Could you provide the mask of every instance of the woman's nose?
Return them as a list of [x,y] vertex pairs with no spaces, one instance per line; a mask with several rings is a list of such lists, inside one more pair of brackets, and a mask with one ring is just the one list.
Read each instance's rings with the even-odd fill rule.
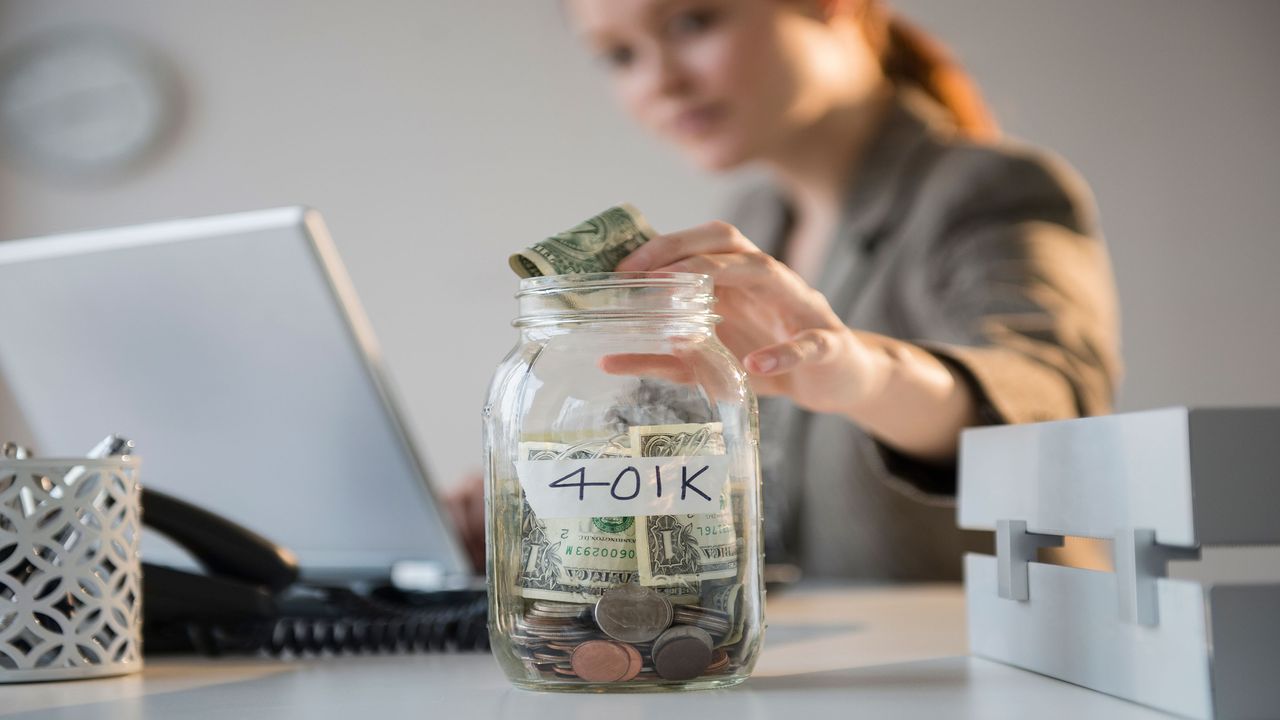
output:
[[659,44],[650,52],[646,68],[646,94],[654,98],[668,97],[687,94],[693,85],[692,75],[675,50]]

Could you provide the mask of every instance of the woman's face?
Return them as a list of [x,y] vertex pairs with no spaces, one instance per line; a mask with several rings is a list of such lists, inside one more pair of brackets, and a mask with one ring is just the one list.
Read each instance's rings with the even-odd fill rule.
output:
[[842,87],[847,88],[850,58],[844,41],[821,16],[822,2],[797,0],[569,0],[567,4],[573,23],[610,71],[615,92],[628,113],[646,128],[675,143],[699,165],[712,170],[726,169],[780,152],[792,135],[824,114]]

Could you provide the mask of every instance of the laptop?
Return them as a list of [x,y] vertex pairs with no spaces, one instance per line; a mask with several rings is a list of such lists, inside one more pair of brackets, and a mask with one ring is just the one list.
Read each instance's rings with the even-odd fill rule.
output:
[[[374,335],[318,212],[304,207],[287,208],[0,242],[0,439],[16,441],[47,457],[81,456],[110,432],[135,441],[143,486],[157,489],[228,518],[295,552],[304,578],[315,581],[395,581],[419,589],[465,585],[470,571],[434,496],[424,466],[397,411],[394,394],[382,373]],[[141,552],[148,563],[192,567],[187,553],[158,535],[144,532]]]

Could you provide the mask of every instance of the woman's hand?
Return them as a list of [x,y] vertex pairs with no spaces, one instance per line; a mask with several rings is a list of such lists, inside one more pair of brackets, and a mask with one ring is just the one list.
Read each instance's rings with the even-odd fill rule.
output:
[[[803,408],[818,412],[846,414],[885,387],[890,364],[884,353],[844,325],[822,294],[810,287],[791,269],[759,249],[730,224],[714,221],[685,231],[655,237],[618,264],[617,271],[657,271],[702,273],[713,277],[718,301],[716,310],[724,319],[716,331],[722,342],[742,361],[756,393],[787,396]],[[618,356],[605,361],[605,370],[621,374],[639,369],[634,365],[655,360]]]
[[459,539],[468,558],[477,572],[483,573],[485,569],[485,517],[483,477],[476,473],[467,476],[458,485],[443,495],[444,504],[454,524]]
[[[843,415],[891,446],[925,460],[946,461],[954,458],[959,430],[975,422],[975,402],[968,387],[937,357],[914,345],[885,336],[849,329],[832,309],[824,296],[782,263],[761,251],[735,228],[724,222],[713,222],[684,231],[655,237],[618,264],[617,271],[657,271],[702,273],[713,277],[718,301],[716,311],[724,318],[716,332],[723,343],[742,361],[757,394],[786,396],[810,411]],[[678,381],[690,372],[681,359],[673,356],[623,355],[603,359],[603,370],[619,374],[659,374]]]

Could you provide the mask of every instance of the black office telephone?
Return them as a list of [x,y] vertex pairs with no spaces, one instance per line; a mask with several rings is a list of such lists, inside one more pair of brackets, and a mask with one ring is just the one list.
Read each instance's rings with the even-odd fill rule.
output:
[[447,649],[480,650],[488,648],[485,593],[472,590],[409,593],[385,584],[364,589],[302,582],[294,554],[248,529],[173,496],[148,488],[142,490],[143,522],[189,551],[207,573],[201,574],[143,562],[143,645],[145,654],[179,653],[303,655],[344,653],[439,651]]

